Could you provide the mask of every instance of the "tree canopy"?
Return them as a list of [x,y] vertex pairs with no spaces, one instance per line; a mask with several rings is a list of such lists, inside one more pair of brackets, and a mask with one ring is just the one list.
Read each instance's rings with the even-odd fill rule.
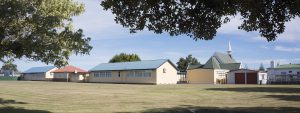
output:
[[194,56],[193,58],[191,54],[189,55],[185,58],[183,58],[181,57],[177,63],[177,68],[181,71],[186,71],[186,70],[188,66],[189,65],[193,65],[200,64],[200,62],[198,62],[198,61]]
[[14,60],[12,59],[8,59],[10,60],[4,61],[4,63],[1,68],[1,70],[7,70],[18,71],[17,66],[16,64],[13,64]]
[[223,24],[228,22],[232,16],[241,15],[242,24],[238,28],[248,32],[253,31],[258,31],[262,37],[264,37],[269,41],[275,40],[278,35],[284,32],[285,27],[285,23],[296,17],[300,16],[300,0],[103,0],[101,3],[105,10],[111,10],[115,17],[116,22],[124,27],[129,28],[131,33],[142,30],[147,29],[156,33],[168,32],[171,36],[185,34],[191,37],[195,40],[201,39],[210,40],[215,36],[216,36],[217,30]]
[[265,69],[262,63],[261,62],[259,69],[259,71],[265,71]]
[[89,54],[89,52],[92,48],[89,44],[90,38],[84,37],[82,29],[74,30],[72,26],[72,17],[81,14],[84,10],[83,4],[80,4],[71,0],[1,0],[0,5],[0,58],[2,62],[4,58],[26,58],[31,59],[35,61],[39,61],[43,62],[47,64],[52,63],[56,66],[60,67],[68,64],[69,57],[72,53],[78,55],[78,54],[82,55]]
[[122,62],[126,62],[137,61],[141,61],[140,57],[136,54],[132,54],[120,53],[121,54],[114,55],[109,61],[109,63]]

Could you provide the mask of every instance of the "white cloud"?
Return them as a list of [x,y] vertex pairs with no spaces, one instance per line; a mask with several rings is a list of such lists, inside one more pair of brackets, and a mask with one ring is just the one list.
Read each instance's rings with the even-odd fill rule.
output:
[[[299,43],[300,41],[300,32],[299,25],[298,25],[300,22],[300,18],[296,18],[286,23],[285,24],[285,31],[281,34],[279,34],[275,41],[276,42],[282,42],[295,43]],[[260,36],[259,34],[255,33],[256,34],[251,34],[253,35],[251,39],[254,41],[262,41],[267,42],[266,38]]]
[[254,41],[265,41],[266,43],[267,39],[265,38],[260,36],[257,36],[250,38]]
[[300,52],[300,47],[289,47],[279,46],[275,46],[274,50],[278,51],[289,52]]
[[241,16],[239,15],[234,17],[232,17],[234,16],[230,17],[230,22],[227,23],[222,25],[217,31],[218,33],[223,34],[229,34],[233,35],[231,34],[238,35],[247,35],[247,32],[246,32],[242,30],[238,29],[238,25],[239,27],[242,23],[241,19],[240,21]]
[[[248,37],[254,41],[262,41],[267,42],[266,38],[259,36],[261,35],[257,32],[259,31],[249,32],[247,32],[243,30],[238,29],[238,25],[239,27],[242,23],[242,20],[240,20],[241,16],[239,15],[238,15],[234,17],[230,17],[230,22],[227,23],[222,25],[218,30],[218,34],[219,33],[223,35],[225,34],[230,35],[237,35],[241,38],[243,38]],[[290,21],[285,23],[285,31],[277,37],[276,41],[279,42],[298,43],[300,42],[300,31],[299,27],[300,19],[298,16],[297,18],[293,19]]]
[[285,32],[282,34],[278,36],[278,40],[284,42],[292,42],[299,43],[300,41],[300,31],[299,27],[300,19],[298,16],[297,18],[293,19],[289,22],[286,23],[285,26],[286,24],[285,28]]

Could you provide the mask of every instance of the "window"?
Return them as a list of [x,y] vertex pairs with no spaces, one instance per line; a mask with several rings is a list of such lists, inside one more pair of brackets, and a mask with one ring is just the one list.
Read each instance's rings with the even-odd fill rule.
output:
[[151,71],[145,71],[144,77],[151,77]]
[[94,77],[100,77],[98,72],[95,72],[94,75]]
[[97,77],[100,78],[98,77],[103,78],[107,78],[112,77],[111,72],[95,72],[94,75],[94,77]]
[[127,77],[130,78],[138,78],[151,77],[151,71],[130,71],[128,72],[127,73]]
[[119,71],[118,73],[118,77],[121,77],[121,73]]
[[296,73],[298,74],[296,75],[300,75],[300,71]]
[[106,72],[105,75],[106,73],[106,77],[112,77],[112,76],[111,72]]
[[143,77],[144,73],[141,71],[136,71],[135,73],[135,77]]
[[129,71],[128,73],[127,71],[127,77],[132,78],[134,77],[134,72],[133,71]]
[[163,73],[166,73],[166,69],[164,67],[163,69]]
[[281,72],[281,75],[286,75],[286,72]]
[[292,73],[292,71],[289,71],[289,73]]

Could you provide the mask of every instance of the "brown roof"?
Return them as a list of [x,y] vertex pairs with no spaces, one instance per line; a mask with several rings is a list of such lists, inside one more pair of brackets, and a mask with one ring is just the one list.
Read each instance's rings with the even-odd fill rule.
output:
[[73,66],[69,65],[71,66],[66,66],[62,68],[52,71],[52,72],[56,73],[54,72],[58,73],[71,72],[75,72],[75,70],[79,73],[87,73],[88,71],[81,69],[77,67]]

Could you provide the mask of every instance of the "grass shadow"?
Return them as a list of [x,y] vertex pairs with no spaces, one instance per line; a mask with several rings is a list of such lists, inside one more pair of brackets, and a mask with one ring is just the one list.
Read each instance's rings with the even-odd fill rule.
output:
[[290,107],[242,107],[228,108],[210,107],[206,107],[188,106],[178,106],[180,107],[166,108],[161,108],[149,109],[141,112],[144,113],[299,113],[300,109],[300,108]]
[[264,97],[269,98],[275,98],[279,100],[292,101],[300,101],[300,95],[267,95]]
[[209,88],[205,90],[221,91],[228,91],[243,92],[262,92],[277,93],[300,93],[300,88],[292,88],[276,87],[240,87],[236,88]]
[[20,108],[7,106],[8,107],[0,107],[0,113],[51,113],[51,112],[43,110],[32,110]]
[[7,100],[0,98],[0,104],[4,105],[9,104],[28,104],[25,102],[20,102],[13,100]]

